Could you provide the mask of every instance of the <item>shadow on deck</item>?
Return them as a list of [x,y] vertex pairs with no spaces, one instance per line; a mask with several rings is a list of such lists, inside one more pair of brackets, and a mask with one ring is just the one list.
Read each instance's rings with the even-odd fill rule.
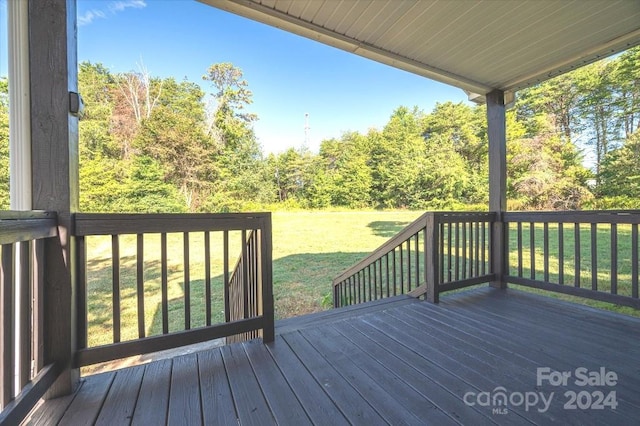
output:
[[[74,395],[47,401],[30,416],[28,424],[190,424],[367,424],[580,424],[636,424],[640,410],[640,320],[514,290],[501,291],[486,287],[445,296],[438,306],[402,296],[277,322],[275,342],[266,346],[256,340],[87,377]],[[570,373],[565,384],[554,385],[548,380],[536,383],[544,370]],[[606,384],[595,383],[602,371],[608,372]],[[507,405],[500,405],[502,394],[507,397]],[[583,375],[594,381],[583,385]]]

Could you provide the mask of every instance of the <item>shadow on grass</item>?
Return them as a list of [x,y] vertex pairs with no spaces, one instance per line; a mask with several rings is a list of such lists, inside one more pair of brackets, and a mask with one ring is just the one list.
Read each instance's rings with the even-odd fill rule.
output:
[[369,223],[367,227],[371,228],[373,235],[386,238],[390,238],[394,236],[412,222],[404,221],[375,221]]

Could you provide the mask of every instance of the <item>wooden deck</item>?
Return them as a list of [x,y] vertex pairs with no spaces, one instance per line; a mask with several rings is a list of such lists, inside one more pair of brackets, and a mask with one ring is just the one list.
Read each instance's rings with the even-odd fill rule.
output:
[[[195,425],[199,424],[286,425],[470,424],[577,424],[637,425],[640,412],[640,320],[512,290],[481,288],[443,297],[438,306],[403,296],[278,322],[275,342],[265,346],[259,341],[241,343],[85,378],[75,395],[45,402],[30,417],[29,424],[81,425],[86,424]],[[547,367],[552,371],[570,372],[566,385],[552,386],[547,379],[537,384],[537,369]],[[603,368],[609,373],[607,385],[581,385],[581,367],[593,376]],[[502,391],[511,402],[503,407],[493,398]],[[576,409],[566,409],[573,391],[577,397]],[[616,409],[609,408],[614,399],[602,399],[599,392],[606,396],[615,391]],[[603,401],[603,410],[592,406]],[[546,410],[541,397],[550,402]]]

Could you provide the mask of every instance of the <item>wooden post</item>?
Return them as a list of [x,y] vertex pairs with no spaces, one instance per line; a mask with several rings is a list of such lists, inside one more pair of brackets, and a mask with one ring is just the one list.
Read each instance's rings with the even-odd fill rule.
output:
[[493,224],[491,243],[491,261],[492,271],[496,277],[491,283],[491,287],[502,288],[507,288],[504,280],[506,260],[505,227],[503,220],[503,214],[506,210],[506,121],[504,97],[504,91],[494,90],[486,95],[489,150],[489,210],[496,213],[496,220]]
[[272,255],[272,222],[270,214],[262,220],[261,237],[260,255],[262,274],[261,279],[262,283],[261,288],[261,296],[262,314],[264,318],[263,339],[264,343],[269,343],[274,341],[275,337],[274,312],[273,284]]
[[439,303],[439,270],[439,242],[440,238],[439,233],[439,225],[435,219],[435,213],[430,213],[425,218],[424,259],[424,276],[426,287],[426,300],[432,303]]
[[76,0],[28,0],[29,44],[32,176],[32,208],[58,212],[58,238],[47,239],[45,246],[44,303],[44,363],[57,362],[64,370],[46,397],[55,397],[73,392],[78,379],[78,371],[71,368],[76,342],[74,273],[71,267],[74,248],[71,235],[72,215],[78,208],[78,119],[69,113],[70,92],[77,92],[77,71]]

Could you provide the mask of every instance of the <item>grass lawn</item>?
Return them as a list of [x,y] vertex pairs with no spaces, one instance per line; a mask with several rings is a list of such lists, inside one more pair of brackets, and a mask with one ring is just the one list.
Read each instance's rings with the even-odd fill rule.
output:
[[[330,308],[332,304],[332,278],[361,259],[420,215],[418,211],[348,211],[344,212],[273,212],[273,273],[276,318],[295,316]],[[112,278],[110,237],[91,237],[87,239],[88,253],[88,346],[110,343],[112,338]],[[136,236],[120,236],[121,340],[137,338],[136,253]],[[162,329],[160,277],[160,235],[148,235],[144,237],[145,317],[145,328],[148,335],[160,334]],[[183,239],[182,234],[170,234],[168,238],[169,278],[168,288],[169,304],[169,331],[184,330]],[[203,234],[194,233],[190,235],[191,328],[204,325],[204,279]],[[213,321],[223,321],[221,233],[212,233]],[[232,267],[240,251],[240,233],[231,233],[230,258]]]

